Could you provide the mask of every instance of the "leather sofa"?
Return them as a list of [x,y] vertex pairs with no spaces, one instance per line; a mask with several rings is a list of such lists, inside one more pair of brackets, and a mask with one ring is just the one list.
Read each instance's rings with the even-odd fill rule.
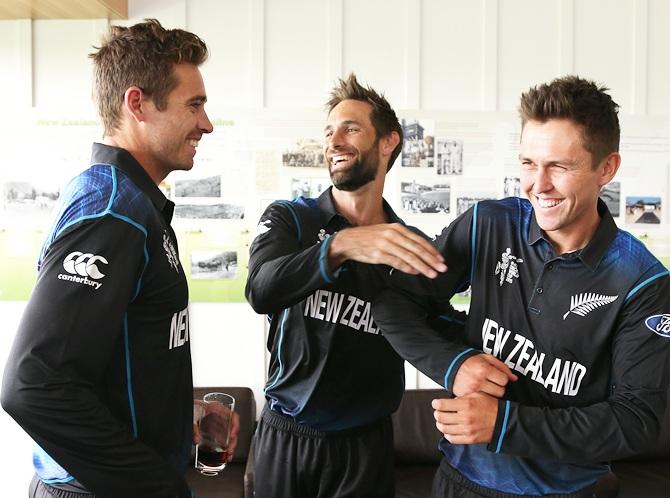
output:
[[[439,463],[441,455],[436,449],[441,436],[435,427],[430,401],[443,395],[443,391],[437,388],[427,390],[407,390],[398,411],[393,415],[396,465],[396,498],[429,498],[433,476]],[[596,498],[670,498],[670,391],[669,389],[668,400],[662,431],[657,444],[654,448],[638,456],[611,462],[612,472],[604,476],[597,484]]]
[[670,388],[669,390],[665,415],[660,437],[655,447],[638,456],[612,462],[611,466],[614,474],[619,482],[619,491],[618,498],[670,498]]
[[[442,396],[444,391],[440,389],[406,390],[400,405],[393,417],[396,483],[396,498],[430,498],[433,477],[441,459],[441,453],[436,449],[442,435],[435,427],[432,409],[430,405],[432,399]],[[240,415],[241,425],[237,448],[231,464],[217,477],[200,476],[192,467],[187,474],[187,479],[197,498],[253,498],[253,441],[252,436],[255,425],[256,406],[251,389],[238,387],[195,388],[194,396],[201,398],[204,393],[214,391],[228,392],[236,397],[236,409]],[[611,463],[613,471],[599,481],[596,491],[596,498],[670,498],[670,410],[666,410],[663,431],[656,447],[639,456]]]

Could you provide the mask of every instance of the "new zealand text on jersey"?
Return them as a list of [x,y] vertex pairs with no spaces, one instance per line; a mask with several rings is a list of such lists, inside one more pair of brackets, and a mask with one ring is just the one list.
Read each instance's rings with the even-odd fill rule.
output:
[[379,328],[375,323],[371,314],[371,304],[356,297],[326,290],[319,289],[305,300],[304,309],[304,315],[320,320],[347,326],[356,330],[375,334],[379,334]]
[[180,347],[189,341],[189,320],[188,307],[187,307],[181,311],[174,313],[171,321],[169,343],[169,349]]
[[[482,350],[499,358],[512,369],[517,371],[555,393],[571,396],[576,396],[587,370],[585,366],[580,363],[559,358],[555,358],[545,378],[543,369],[544,365],[545,353],[538,353],[533,342],[529,339],[517,333],[513,334],[512,331],[501,326],[492,319],[486,318],[482,327]],[[506,356],[502,353],[512,334],[513,338],[511,344],[515,344]]]

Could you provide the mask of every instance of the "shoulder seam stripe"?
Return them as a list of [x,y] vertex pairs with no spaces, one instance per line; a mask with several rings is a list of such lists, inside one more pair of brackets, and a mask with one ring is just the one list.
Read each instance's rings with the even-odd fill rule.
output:
[[670,273],[667,269],[664,271],[659,273],[647,279],[638,285],[628,293],[624,300],[624,302],[626,301],[642,288],[658,278],[669,275]]
[[287,207],[290,211],[294,219],[296,225],[298,241],[302,244],[302,240],[301,225],[297,213],[294,207],[291,202],[287,201],[278,201],[278,203]]
[[111,210],[117,190],[117,184],[115,168],[111,166],[112,172],[113,186],[109,202],[105,210],[99,213],[82,216],[68,223],[54,236],[54,240],[64,231],[68,228],[84,220],[98,218],[100,218],[108,214],[119,219],[126,222],[139,229],[146,237],[147,233],[146,229],[140,224],[128,217],[117,213]]
[[471,255],[470,253],[471,261],[470,284],[472,286],[474,282],[475,264],[476,241],[477,233],[477,220],[478,202],[474,204],[473,213],[472,227],[471,248]]

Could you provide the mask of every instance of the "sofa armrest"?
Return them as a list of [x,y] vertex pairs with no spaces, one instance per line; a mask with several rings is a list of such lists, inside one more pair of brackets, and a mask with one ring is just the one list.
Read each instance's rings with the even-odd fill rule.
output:
[[410,465],[423,464],[438,465],[442,456],[438,449],[438,444],[443,436],[436,428],[431,405],[431,399],[444,397],[444,390],[438,389],[405,390],[399,409],[392,415],[394,434],[395,464]]

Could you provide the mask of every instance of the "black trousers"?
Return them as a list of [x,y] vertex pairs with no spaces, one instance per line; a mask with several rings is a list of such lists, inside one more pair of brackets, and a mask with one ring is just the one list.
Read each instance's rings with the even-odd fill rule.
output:
[[[478,485],[470,481],[448,464],[448,462],[443,458],[433,480],[432,498],[520,498],[524,495],[505,493]],[[547,498],[595,498],[595,485],[593,485],[574,493],[555,495],[557,494],[545,495]]]
[[35,475],[30,483],[29,492],[29,498],[95,498],[95,495],[87,493],[78,493],[57,488],[44,483]]
[[263,412],[256,433],[254,478],[255,498],[392,498],[394,494],[393,455],[393,431],[390,417],[366,426],[339,432],[321,432],[299,424],[270,410],[266,407]]

